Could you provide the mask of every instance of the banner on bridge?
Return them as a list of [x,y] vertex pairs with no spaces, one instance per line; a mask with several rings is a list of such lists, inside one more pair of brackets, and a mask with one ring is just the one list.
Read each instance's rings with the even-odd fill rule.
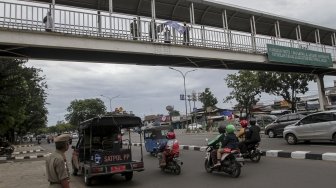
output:
[[274,62],[286,63],[291,64],[296,64],[312,66],[327,67],[331,67],[333,66],[332,62],[332,58],[330,53],[326,53],[309,50],[294,48],[287,47],[269,44],[267,44],[268,57],[269,61]]

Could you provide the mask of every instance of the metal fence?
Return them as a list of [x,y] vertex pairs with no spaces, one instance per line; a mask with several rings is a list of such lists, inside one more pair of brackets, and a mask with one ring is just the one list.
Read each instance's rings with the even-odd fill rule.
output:
[[207,27],[198,25],[188,26],[188,32],[181,33],[169,26],[163,25],[167,20],[156,20],[154,23],[150,18],[142,17],[136,17],[128,15],[112,15],[107,12],[98,12],[86,10],[80,11],[65,7],[50,9],[50,5],[46,4],[36,5],[12,3],[0,1],[0,27],[39,31],[46,31],[46,24],[42,21],[49,11],[52,13],[53,26],[52,31],[77,35],[81,35],[128,40],[136,40],[145,42],[168,43],[172,45],[185,45],[208,48],[237,51],[251,53],[261,53],[263,54],[267,52],[267,44],[274,44],[282,46],[299,48],[322,52],[331,53],[333,60],[336,60],[336,49],[335,47],[312,43],[260,35],[252,36],[251,33],[245,33],[236,31]]

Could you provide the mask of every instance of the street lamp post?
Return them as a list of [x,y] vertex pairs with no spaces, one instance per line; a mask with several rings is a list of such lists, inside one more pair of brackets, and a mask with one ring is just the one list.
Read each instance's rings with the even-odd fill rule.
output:
[[112,112],[111,103],[112,100],[120,96],[121,95],[113,96],[115,97],[110,97],[103,95],[99,95],[106,98],[108,98],[110,103],[109,102],[110,106],[110,112]]
[[186,85],[185,78],[186,80],[186,75],[190,72],[196,71],[198,69],[192,69],[194,70],[187,71],[184,73],[181,71],[177,69],[170,67],[169,68],[178,72],[182,75],[184,82],[184,90],[185,96],[184,94],[185,106],[186,119],[188,123],[187,108],[187,101],[186,96],[187,98],[186,89]]

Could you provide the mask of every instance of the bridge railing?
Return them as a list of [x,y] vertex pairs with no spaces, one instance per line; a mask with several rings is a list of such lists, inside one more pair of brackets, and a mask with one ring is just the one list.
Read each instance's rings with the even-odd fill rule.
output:
[[[168,20],[156,20],[154,24],[150,18],[142,17],[136,17],[129,15],[110,14],[107,12],[99,12],[87,10],[81,10],[65,7],[58,7],[53,10],[50,9],[48,4],[38,4],[16,3],[0,1],[0,27],[5,28],[11,28],[27,30],[45,31],[47,25],[42,21],[49,11],[52,13],[53,26],[52,31],[57,32],[78,35],[82,35],[127,40],[133,40],[145,42],[168,43],[171,45],[184,45],[200,47],[244,52],[251,53],[259,53],[263,54],[267,52],[267,44],[274,44],[282,46],[292,47],[306,49],[315,51],[331,53],[334,61],[336,58],[336,49],[335,47],[318,44],[261,35],[252,36],[251,33],[247,33],[197,25],[189,26],[189,34],[179,32],[170,26],[165,24]],[[170,33],[165,33],[167,27]]]

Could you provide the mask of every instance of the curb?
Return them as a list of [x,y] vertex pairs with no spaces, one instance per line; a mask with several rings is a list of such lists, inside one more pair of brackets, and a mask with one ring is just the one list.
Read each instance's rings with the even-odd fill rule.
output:
[[[269,157],[287,158],[298,159],[315,160],[332,161],[336,161],[336,153],[326,152],[328,153],[316,153],[309,151],[297,151],[289,152],[281,150],[267,150],[263,151],[260,152],[262,152],[262,156]],[[205,146],[182,145],[180,145],[180,146],[180,150],[184,150],[199,151],[204,152],[207,147]],[[144,143],[132,143],[132,146],[139,146],[144,145]],[[128,145],[128,142],[123,144]]]
[[315,153],[308,151],[300,151],[288,152],[280,150],[267,150],[269,151],[265,151],[265,156],[268,157],[290,158],[297,159],[319,160],[330,161],[336,161],[336,153],[326,152],[328,153]]
[[49,156],[51,153],[49,153],[45,154],[28,156],[12,157],[0,157],[0,161],[11,160],[17,160],[32,159],[41,158]]
[[36,150],[30,150],[18,152],[13,152],[12,154],[16,155],[19,154],[33,153],[36,152],[44,151],[44,149],[38,149]]
[[31,145],[19,145],[13,146],[16,148],[27,147],[31,147],[35,145],[33,144],[29,144]]

